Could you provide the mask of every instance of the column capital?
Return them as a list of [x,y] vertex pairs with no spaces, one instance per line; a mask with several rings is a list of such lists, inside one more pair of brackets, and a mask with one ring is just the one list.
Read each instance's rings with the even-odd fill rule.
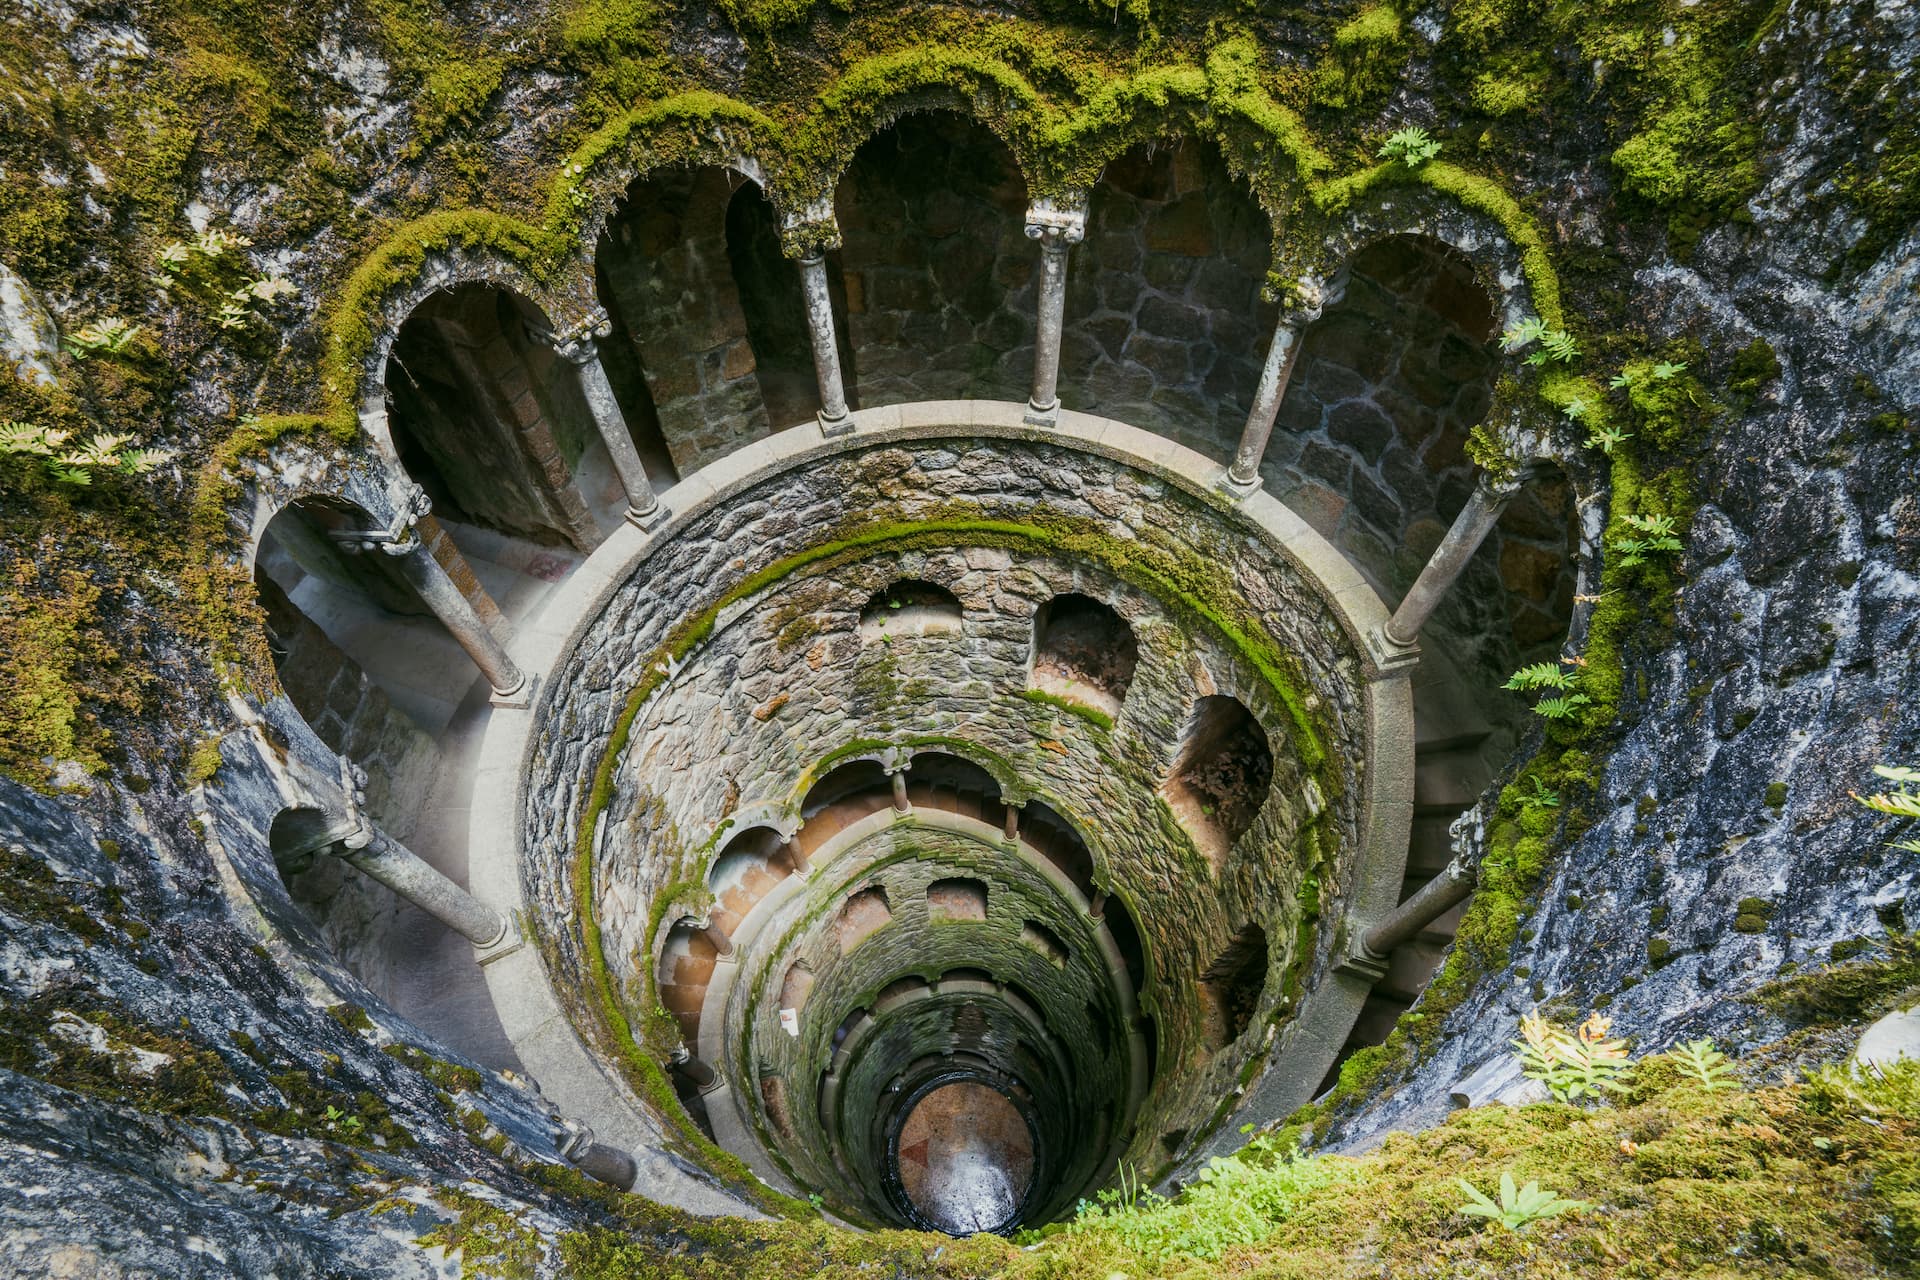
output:
[[822,198],[781,214],[780,237],[783,253],[788,257],[800,261],[821,258],[827,251],[840,248],[842,240],[831,198]]
[[1531,478],[1531,470],[1523,465],[1498,474],[1483,467],[1476,479],[1476,489],[1482,496],[1482,500],[1497,506],[1503,506],[1519,494]]
[[406,556],[424,545],[417,536],[417,521],[431,512],[431,500],[422,487],[412,481],[399,481],[393,489],[395,514],[386,528],[329,530],[328,537],[346,554],[363,554],[377,549],[390,556]]
[[585,365],[598,358],[597,341],[608,336],[612,333],[612,318],[604,308],[596,305],[579,318],[544,335],[544,339],[562,359],[576,366]]
[[1024,227],[1025,236],[1040,241],[1044,250],[1064,252],[1067,247],[1084,240],[1087,218],[1087,203],[1085,193],[1077,192],[1056,198],[1041,198],[1034,201],[1027,211]]

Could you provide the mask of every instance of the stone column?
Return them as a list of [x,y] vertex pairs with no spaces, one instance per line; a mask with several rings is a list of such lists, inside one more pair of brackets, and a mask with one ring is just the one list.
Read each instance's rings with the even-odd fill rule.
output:
[[421,600],[463,648],[492,685],[495,705],[524,706],[529,681],[419,536],[416,521],[431,510],[430,500],[418,485],[406,483],[392,525],[386,529],[333,531],[330,535],[345,551],[359,554],[377,550],[396,558],[400,572]]
[[902,813],[910,812],[912,807],[907,794],[907,785],[906,772],[904,768],[893,771],[890,776],[892,803],[895,810]]
[[1090,901],[1089,910],[1089,917],[1095,920],[1103,920],[1105,907],[1109,899],[1108,890],[1096,888]]
[[1383,959],[1396,947],[1414,936],[1471,894],[1476,880],[1473,869],[1456,857],[1446,868],[1396,909],[1388,918],[1367,931],[1360,942],[1366,955]]
[[1465,506],[1382,631],[1389,645],[1403,650],[1415,645],[1419,632],[1462,573],[1507,506],[1524,484],[1524,477],[1497,479],[1483,472]]
[[549,338],[556,352],[575,369],[577,380],[596,429],[606,446],[627,500],[626,520],[641,528],[651,528],[667,515],[659,503],[616,398],[597,354],[597,340],[611,333],[611,321],[604,309],[596,307],[586,318]]
[[1005,815],[1003,827],[1003,840],[1010,845],[1018,840],[1019,828],[1020,808],[1009,801],[1003,800]]
[[378,830],[362,811],[366,774],[347,757],[339,757],[345,813],[329,816],[335,831],[343,831],[335,846],[341,859],[486,950],[505,941],[511,925],[507,915],[477,899],[398,842]]
[[1057,391],[1065,302],[1067,257],[1070,246],[1084,239],[1086,220],[1085,196],[1080,195],[1059,200],[1038,199],[1028,210],[1024,234],[1040,243],[1041,271],[1037,292],[1037,323],[1034,350],[1033,387],[1025,417],[1028,424],[1050,426],[1056,422],[1059,408]]
[[842,378],[824,255],[813,253],[798,260],[821,405],[819,420],[823,434],[830,436],[844,434],[852,429]]
[[365,830],[366,846],[355,848],[353,838],[349,838],[341,855],[344,861],[428,913],[483,949],[503,941],[508,929],[507,916],[475,898],[396,841],[369,825]]
[[684,1077],[703,1093],[713,1088],[718,1082],[718,1075],[711,1066],[683,1046],[673,1049],[669,1059],[669,1068]]
[[1249,491],[1261,486],[1260,468],[1299,350],[1301,337],[1308,319],[1304,315],[1283,313],[1277,325],[1235,457],[1227,473],[1227,481],[1233,488]]
[[556,1136],[556,1144],[561,1155],[589,1176],[622,1191],[631,1190],[638,1176],[637,1162],[628,1153],[599,1142],[590,1127],[565,1120]]
[[782,841],[781,850],[794,873],[803,877],[810,874],[811,864],[805,853],[793,837],[787,837]]
[[697,926],[715,948],[720,959],[729,959],[733,957],[735,949],[728,934],[717,925],[710,916],[696,922]]

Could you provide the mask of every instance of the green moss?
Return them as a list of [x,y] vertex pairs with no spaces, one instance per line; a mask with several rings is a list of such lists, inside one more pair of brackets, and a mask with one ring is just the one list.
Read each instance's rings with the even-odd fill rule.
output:
[[1319,63],[1311,79],[1310,98],[1317,107],[1347,109],[1377,104],[1395,84],[1408,50],[1402,19],[1394,4],[1370,2],[1337,28],[1332,39],[1332,56]]
[[221,739],[217,736],[209,736],[196,744],[188,759],[186,771],[186,779],[189,785],[198,786],[210,781],[216,776],[223,763],[221,751]]
[[1892,1008],[1905,1006],[1920,989],[1920,943],[1913,934],[1890,933],[1885,940],[1885,954],[1871,959],[1853,959],[1873,945],[1865,940],[1853,939],[1833,947],[1833,963],[1819,969],[1796,973],[1793,977],[1763,986],[1748,1000],[1801,1025],[1833,1026],[1867,1021]]
[[1073,699],[1038,689],[1029,688],[1020,691],[1018,696],[1027,701],[1073,715],[1086,721],[1102,731],[1112,731],[1114,719],[1109,713]]
[[1651,938],[1647,945],[1647,956],[1650,967],[1657,968],[1662,966],[1671,960],[1674,956],[1672,945],[1666,938]]
[[1768,785],[1764,793],[1763,800],[1766,806],[1777,810],[1784,806],[1788,797],[1788,785],[1784,782],[1773,782]]

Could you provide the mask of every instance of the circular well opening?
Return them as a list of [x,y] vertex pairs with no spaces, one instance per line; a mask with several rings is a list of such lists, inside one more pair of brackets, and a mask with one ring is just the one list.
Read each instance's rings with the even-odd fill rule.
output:
[[900,1129],[892,1155],[903,1192],[926,1223],[953,1235],[1001,1231],[1015,1223],[1030,1190],[1034,1163],[1034,1137],[1023,1112],[998,1090],[976,1082],[962,1081],[933,1088],[914,1105]]

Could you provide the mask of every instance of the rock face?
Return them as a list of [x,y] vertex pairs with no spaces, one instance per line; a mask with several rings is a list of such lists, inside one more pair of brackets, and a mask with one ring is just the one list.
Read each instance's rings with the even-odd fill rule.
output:
[[[501,1209],[545,1250],[559,1233],[605,1217],[556,1144],[560,1119],[532,1082],[464,1060],[381,1003],[343,959],[372,957],[381,907],[308,885],[363,927],[319,929],[280,884],[269,833],[283,799],[274,759],[314,748],[273,725],[287,699],[239,688],[266,641],[249,586],[254,534],[341,458],[384,483],[394,446],[384,403],[413,350],[397,333],[421,298],[481,278],[539,295],[551,314],[487,315],[486,345],[525,346],[570,396],[541,328],[608,306],[607,370],[649,464],[692,472],[816,407],[781,210],[734,185],[761,169],[692,161],[830,100],[837,112],[792,147],[823,195],[853,165],[834,290],[855,398],[1025,394],[1034,294],[1006,149],[1083,133],[1114,145],[1065,177],[1098,188],[1070,272],[1061,396],[1223,456],[1238,437],[1278,308],[1310,272],[1268,248],[1343,211],[1275,174],[1364,173],[1391,129],[1430,128],[1469,202],[1533,219],[1596,377],[1654,357],[1689,364],[1694,433],[1646,426],[1617,460],[1581,444],[1567,400],[1534,427],[1567,474],[1515,507],[1440,618],[1459,666],[1483,675],[1588,636],[1596,612],[1635,610],[1613,653],[1583,653],[1620,682],[1619,717],[1572,741],[1499,703],[1529,734],[1514,767],[1543,744],[1585,753],[1504,941],[1462,966],[1448,1000],[1417,1008],[1418,1046],[1343,1100],[1326,1138],[1354,1148],[1480,1102],[1526,1099],[1507,1052],[1523,1012],[1604,1009],[1641,1050],[1707,1035],[1738,1057],[1791,1029],[1751,996],[1779,975],[1874,950],[1919,923],[1920,858],[1851,798],[1881,761],[1920,764],[1920,274],[1911,142],[1920,6],[1782,4],[1750,39],[1719,0],[1661,2],[1642,64],[1660,69],[1704,39],[1724,47],[1668,84],[1586,31],[1492,36],[1509,8],[1459,0],[1423,9],[1376,91],[1334,68],[1320,11],[1251,15],[1239,54],[1181,5],[1154,5],[1171,72],[1108,98],[1103,81],[1161,56],[1116,6],[952,5],[906,33],[841,8],[743,33],[730,6],[683,5],[634,30],[631,6],[476,3],[420,28],[363,4],[206,17],[193,5],[42,3],[8,14],[0,129],[0,422],[131,434],[180,451],[142,490],[103,467],[88,493],[56,487],[37,457],[0,454],[0,736],[25,783],[0,777],[0,1273],[36,1276],[452,1276],[458,1266],[420,1241],[477,1204]],[[1404,588],[1465,496],[1471,428],[1509,408],[1464,274],[1389,254],[1355,268],[1304,343],[1266,476],[1379,581]],[[553,808],[528,815],[545,918],[562,922],[568,816],[639,658],[726,565],[878,485],[926,514],[957,492],[1177,525],[1181,505],[1037,451],[1017,465],[955,453],[816,475],[813,492],[755,494],[611,619],[553,737]],[[784,690],[761,652],[722,636],[733,669],[692,671],[676,711],[714,741],[833,732],[835,707]],[[482,421],[521,450],[470,482],[570,485],[596,446],[577,404],[555,435],[509,376],[471,417],[401,391],[394,420],[431,414],[443,450]],[[316,688],[334,746],[395,762],[374,787],[401,809],[435,759],[367,681]],[[1014,634],[1049,591],[1111,589],[1054,563],[1032,581],[975,547],[956,560],[905,562]],[[1656,481],[1684,531],[1672,594],[1602,581],[1623,531],[1607,512]],[[1188,889],[1163,867],[1147,924],[1206,962],[1238,942],[1223,920],[1199,943],[1176,928]],[[138,321],[149,344],[116,359],[61,350],[61,321]],[[1202,552],[1265,587],[1274,614],[1306,613],[1281,562],[1218,544]],[[1002,138],[916,119],[911,148],[887,161],[857,143],[915,111],[977,112]],[[856,641],[858,580],[805,602],[834,622],[780,660]],[[847,65],[926,40],[952,56],[922,81],[889,64],[848,90]],[[1653,104],[1742,96],[1727,135],[1681,120],[1642,130]],[[671,814],[709,832],[729,804],[720,772],[683,781]],[[618,246],[565,292],[544,273],[578,229]],[[672,87],[701,89],[656,135],[630,140],[621,113]],[[593,539],[580,506],[531,509],[520,527],[556,543]],[[619,838],[608,852],[609,894],[639,902],[647,869]],[[1028,93],[1098,105],[1071,125],[1010,114]],[[648,781],[629,769],[615,797],[629,834],[650,830]],[[1246,1013],[1196,993],[1180,1046]],[[1462,828],[1462,848],[1482,855],[1500,822],[1494,791]],[[617,165],[572,184],[574,155],[660,163],[645,183]],[[968,69],[1013,44],[1036,84]],[[237,704],[263,718],[258,756],[232,750]],[[352,444],[278,414],[335,410]],[[1337,661],[1318,655],[1322,697],[1353,695]],[[979,654],[983,678],[1012,670],[1011,649]],[[1256,89],[1288,110],[1234,115]],[[1100,762],[1064,752],[1092,795]],[[1241,1088],[1225,1055],[1206,1090]],[[1405,321],[1391,350],[1368,330]]]

